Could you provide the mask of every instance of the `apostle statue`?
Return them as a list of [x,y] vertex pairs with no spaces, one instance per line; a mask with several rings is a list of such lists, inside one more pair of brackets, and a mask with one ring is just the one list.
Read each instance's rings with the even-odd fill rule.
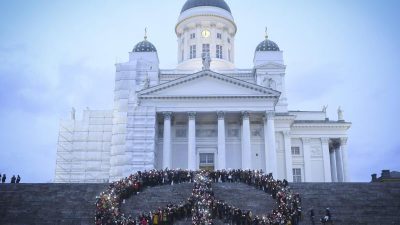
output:
[[338,112],[338,121],[344,121],[343,111],[339,105]]
[[208,54],[204,54],[202,58],[203,70],[210,70],[211,60],[210,55]]
[[325,115],[325,118],[327,118],[327,111],[328,105],[324,105],[322,109],[322,111]]

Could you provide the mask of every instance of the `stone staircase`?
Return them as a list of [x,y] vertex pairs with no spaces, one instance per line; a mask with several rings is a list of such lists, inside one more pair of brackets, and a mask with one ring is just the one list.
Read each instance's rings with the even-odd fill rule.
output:
[[[16,185],[8,184],[0,184],[0,225],[92,225],[94,220],[95,196],[107,188],[108,184],[20,184]],[[400,225],[400,183],[377,183],[373,184],[363,183],[348,183],[344,184],[332,183],[300,183],[291,185],[294,191],[301,193],[304,214],[313,206],[318,219],[323,216],[323,211],[326,207],[330,207],[336,225]],[[178,203],[185,200],[191,194],[192,184],[178,184],[178,185],[149,188],[142,193],[127,200],[122,207],[123,213],[135,215],[162,207],[170,203]],[[260,215],[273,209],[275,203],[270,196],[252,187],[242,184],[219,183],[212,186],[216,197],[242,209],[249,209]],[[305,215],[301,225],[311,225],[307,215]],[[179,225],[190,224],[190,217],[188,221],[178,221]],[[220,220],[215,224],[222,224]]]

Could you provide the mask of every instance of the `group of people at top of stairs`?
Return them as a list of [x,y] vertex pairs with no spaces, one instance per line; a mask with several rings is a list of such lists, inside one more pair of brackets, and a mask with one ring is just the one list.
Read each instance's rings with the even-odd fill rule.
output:
[[[326,225],[324,224],[333,224],[333,222],[330,210],[331,209],[327,208],[325,209],[325,213],[324,217],[323,217],[319,220],[322,224]],[[315,213],[313,208],[311,208],[309,212],[310,220],[312,225],[315,225]]]
[[[18,175],[16,178],[15,175],[13,175],[10,181],[10,183],[20,183],[21,179],[22,178]],[[6,183],[7,178],[6,174],[1,175],[1,174],[0,172],[0,177],[1,183]]]
[[[96,206],[95,224],[100,225],[170,225],[183,218],[187,218],[191,216],[193,225],[214,225],[213,219],[218,219],[233,225],[298,225],[301,217],[301,199],[298,193],[293,193],[288,185],[287,181],[275,180],[271,174],[265,174],[261,171],[241,170],[203,171],[173,170],[165,169],[167,170],[154,170],[136,173],[119,181],[112,183],[108,189],[97,197]],[[144,188],[161,185],[172,185],[183,182],[194,183],[194,191],[191,197],[186,201],[176,205],[169,204],[164,208],[160,208],[147,214],[143,214],[139,217],[126,216],[121,212],[120,207],[124,200],[141,192]],[[277,208],[271,212],[267,212],[263,215],[257,216],[250,211],[237,208],[217,199],[212,191],[211,184],[217,182],[240,182],[254,187],[272,196],[277,204]],[[201,197],[197,196],[199,191],[199,183],[198,175],[203,174],[206,180],[207,194],[203,195],[205,191],[200,188]],[[208,219],[199,219],[198,217],[206,214]],[[205,210],[209,213],[204,214]]]

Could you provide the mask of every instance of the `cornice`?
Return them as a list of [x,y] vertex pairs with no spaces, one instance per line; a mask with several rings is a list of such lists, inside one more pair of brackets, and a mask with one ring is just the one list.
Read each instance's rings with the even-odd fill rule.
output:
[[189,75],[161,84],[143,90],[138,92],[139,97],[144,97],[143,95],[150,96],[152,93],[185,83],[189,82],[202,77],[207,76],[217,79],[239,86],[260,92],[260,96],[267,96],[272,97],[277,99],[281,96],[281,92],[268,88],[239,79],[221,74],[211,71],[202,71]]

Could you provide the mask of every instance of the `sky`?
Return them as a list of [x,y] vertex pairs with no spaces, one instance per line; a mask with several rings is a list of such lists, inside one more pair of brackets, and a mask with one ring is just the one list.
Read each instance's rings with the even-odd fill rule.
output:
[[[78,114],[87,107],[91,109],[112,109],[115,70],[114,63],[126,61],[135,44],[143,39],[145,26],[149,29],[148,38],[157,48],[160,60],[160,67],[164,69],[174,68],[177,63],[177,40],[174,27],[185,0],[117,0],[113,1],[101,0],[15,0],[11,1],[1,0],[0,6],[0,172],[9,175],[20,174],[23,182],[50,182],[54,180],[59,120],[68,118],[72,106],[77,109]],[[400,1],[344,0],[327,1],[305,0],[298,1],[282,0],[227,0],[237,24],[238,30],[235,41],[236,67],[241,68],[251,68],[255,48],[264,38],[264,29],[268,26],[269,38],[277,43],[284,52],[284,59],[287,66],[286,83],[290,110],[321,110],[323,105],[328,105],[328,114],[331,119],[337,119],[337,108],[341,105],[346,120],[352,122],[348,142],[350,179],[357,182],[369,182],[371,173],[379,173],[383,169],[400,170],[400,141],[398,113],[400,109],[400,80],[398,70],[400,63],[400,14]]]

